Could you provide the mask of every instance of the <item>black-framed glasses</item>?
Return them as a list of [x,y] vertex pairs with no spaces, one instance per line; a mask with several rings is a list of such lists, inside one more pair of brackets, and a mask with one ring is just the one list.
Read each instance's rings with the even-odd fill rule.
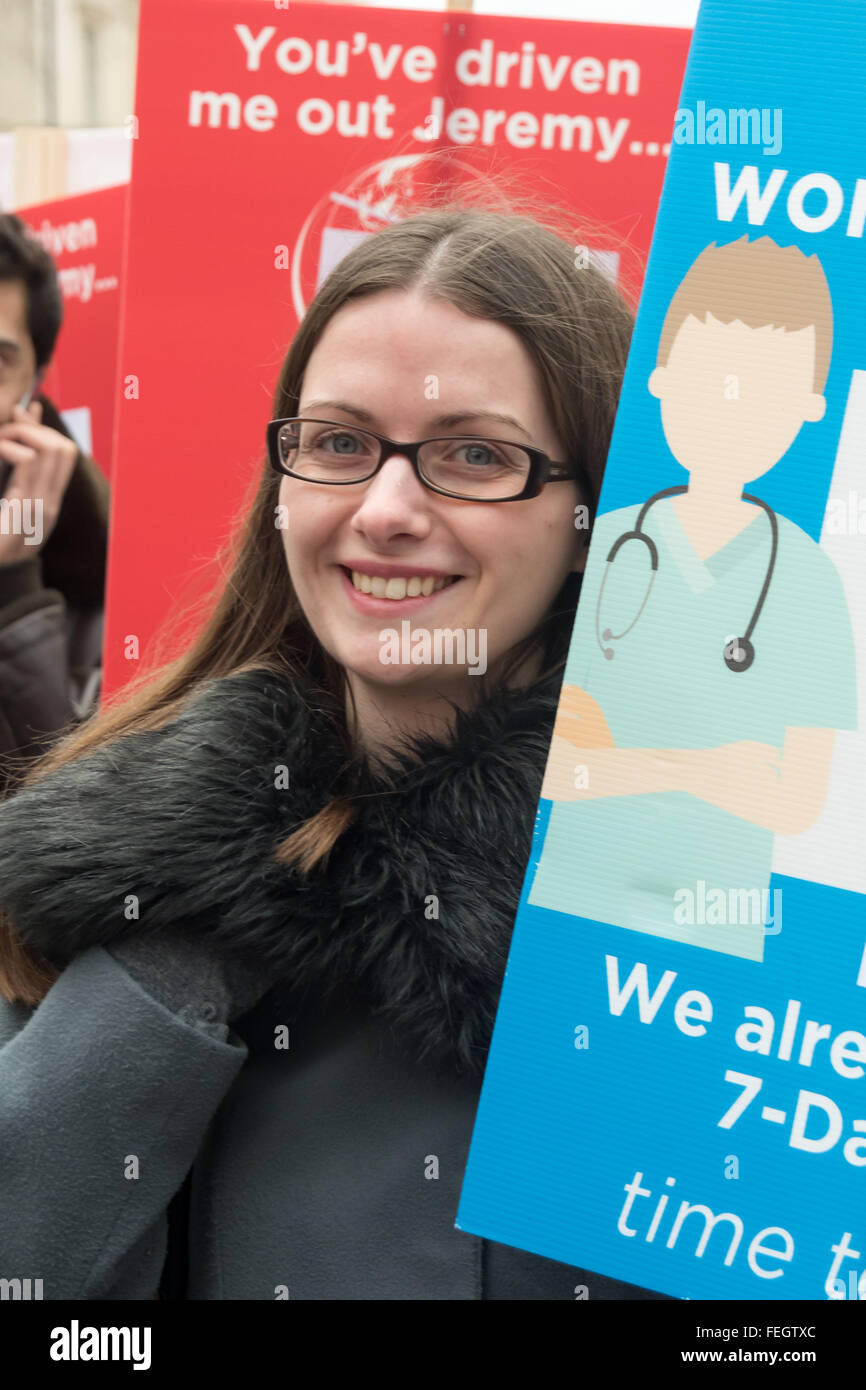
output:
[[593,486],[581,465],[555,462],[540,450],[509,441],[472,435],[440,437],[413,442],[399,442],[344,422],[296,417],[272,420],[267,427],[268,457],[273,470],[302,480],[338,486],[367,481],[375,475],[392,455],[401,454],[409,459],[421,483],[435,493],[464,500],[499,502],[536,497],[548,481],[578,480],[588,500],[594,504]]

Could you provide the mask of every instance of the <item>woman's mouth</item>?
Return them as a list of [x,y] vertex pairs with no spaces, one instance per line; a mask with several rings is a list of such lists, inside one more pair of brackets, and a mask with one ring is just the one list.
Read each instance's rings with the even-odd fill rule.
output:
[[435,595],[459,582],[463,575],[441,576],[415,574],[409,569],[402,575],[374,575],[340,565],[344,583],[354,603],[364,610],[381,612],[384,606],[390,603],[419,606]]
[[379,598],[394,600],[427,596],[444,588],[455,582],[461,576],[441,577],[412,575],[384,577],[377,575],[368,575],[356,570],[346,571],[350,576],[354,588],[358,591]]

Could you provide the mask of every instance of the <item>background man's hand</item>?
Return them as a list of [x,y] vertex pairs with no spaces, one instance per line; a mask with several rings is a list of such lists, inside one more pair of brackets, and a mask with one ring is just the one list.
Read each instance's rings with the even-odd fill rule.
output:
[[42,403],[34,400],[26,410],[16,405],[12,421],[0,426],[0,462],[14,465],[2,495],[10,501],[29,499],[32,522],[41,513],[40,529],[29,536],[22,526],[20,534],[11,534],[13,518],[17,509],[7,508],[0,512],[0,566],[16,563],[38,553],[56,524],[63,498],[75,465],[78,451],[74,442],[63,434],[41,423]]

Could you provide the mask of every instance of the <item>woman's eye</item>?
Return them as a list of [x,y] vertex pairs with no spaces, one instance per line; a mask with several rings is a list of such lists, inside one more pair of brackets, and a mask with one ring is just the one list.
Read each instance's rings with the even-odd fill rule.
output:
[[458,456],[457,462],[465,462],[474,467],[482,467],[500,462],[498,456],[487,446],[481,443],[470,443],[462,446],[457,452]]
[[362,448],[362,443],[357,437],[349,433],[341,432],[321,437],[317,442],[317,447],[323,447],[330,448],[332,452],[351,456]]

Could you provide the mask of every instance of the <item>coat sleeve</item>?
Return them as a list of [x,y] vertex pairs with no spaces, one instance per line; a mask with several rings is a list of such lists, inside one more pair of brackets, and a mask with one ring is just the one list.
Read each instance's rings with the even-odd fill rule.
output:
[[208,1126],[248,1056],[246,1046],[225,1028],[226,1040],[184,1022],[148,995],[102,947],[93,947],[71,961],[35,1011],[0,1001],[0,1267],[5,1278],[42,1279],[44,1299],[148,1299],[156,1294],[165,1257],[168,1205],[193,1163]]

